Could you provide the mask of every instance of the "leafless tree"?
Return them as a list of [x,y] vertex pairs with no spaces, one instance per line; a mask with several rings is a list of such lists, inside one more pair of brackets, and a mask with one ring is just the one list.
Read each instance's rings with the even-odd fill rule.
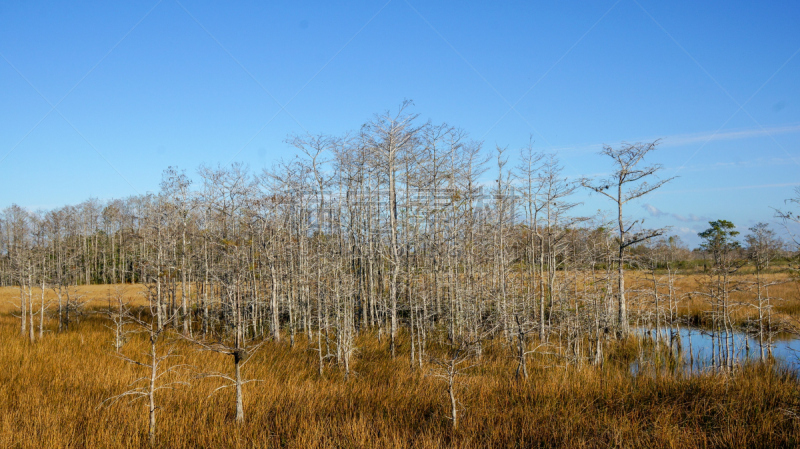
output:
[[759,223],[748,229],[752,231],[745,238],[747,256],[755,268],[756,280],[755,279],[756,301],[755,306],[758,312],[758,336],[761,362],[765,361],[765,349],[771,354],[771,346],[773,334],[772,323],[772,306],[769,288],[785,281],[781,280],[767,280],[764,276],[764,272],[778,255],[783,244],[766,223]]
[[612,200],[617,208],[618,248],[617,323],[620,337],[628,336],[629,326],[627,306],[625,295],[625,279],[624,274],[625,252],[628,247],[663,234],[664,229],[646,230],[637,231],[636,225],[640,224],[639,220],[629,221],[623,217],[623,206],[633,200],[640,198],[664,185],[674,178],[660,180],[654,177],[663,168],[659,164],[641,166],[645,156],[657,147],[659,140],[649,143],[623,144],[621,148],[615,149],[606,145],[600,153],[614,160],[615,170],[607,179],[595,181],[584,178],[581,182],[583,186]]
[[463,376],[472,368],[478,365],[476,350],[477,346],[477,340],[460,339],[447,345],[447,349],[444,354],[437,356],[430,356],[429,359],[432,365],[427,374],[447,384],[447,394],[449,402],[449,419],[454,430],[458,428],[458,418],[461,405],[457,398],[459,387],[459,377]]
[[117,318],[124,325],[129,323],[134,328],[126,332],[143,334],[148,339],[148,351],[130,355],[123,354],[121,345],[117,346],[116,356],[128,363],[143,369],[144,375],[137,378],[129,384],[130,389],[105,400],[101,405],[110,405],[121,399],[129,399],[133,401],[143,399],[147,402],[149,445],[154,446],[156,442],[156,412],[158,408],[158,403],[156,395],[159,391],[172,389],[177,386],[189,384],[185,379],[185,372],[188,366],[177,362],[180,357],[175,351],[174,347],[170,345],[165,346],[164,341],[170,325],[178,321],[179,317],[177,310],[171,315],[163,319],[160,323],[151,318],[157,314],[156,310],[159,306],[153,289],[148,289],[149,307],[148,313],[142,314],[143,310],[135,310],[122,305],[119,310],[123,314]]

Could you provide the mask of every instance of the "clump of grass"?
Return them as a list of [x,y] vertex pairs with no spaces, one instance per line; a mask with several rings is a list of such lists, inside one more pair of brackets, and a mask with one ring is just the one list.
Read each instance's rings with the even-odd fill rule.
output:
[[780,302],[774,307],[774,311],[780,314],[783,314],[795,317],[800,317],[800,302]]
[[630,364],[639,356],[639,345],[636,338],[634,336],[630,336],[629,338],[615,343],[606,348],[605,357],[605,362],[611,364],[616,368],[620,368],[624,369],[630,366]]

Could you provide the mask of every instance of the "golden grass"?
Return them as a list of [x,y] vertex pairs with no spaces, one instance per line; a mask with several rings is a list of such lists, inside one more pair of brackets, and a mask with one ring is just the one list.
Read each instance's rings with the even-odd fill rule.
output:
[[[783,318],[793,321],[800,319],[800,281],[789,273],[778,271],[763,275],[764,281],[777,283],[769,287],[769,291],[774,317],[779,320]],[[704,324],[708,321],[705,315],[713,308],[708,298],[693,292],[697,292],[703,289],[702,283],[708,279],[701,274],[678,274],[675,281],[676,293],[679,297],[678,310],[680,316],[690,316],[695,324]],[[90,309],[108,307],[110,299],[118,287],[122,287],[126,299],[133,305],[146,305],[145,287],[137,284],[125,285],[83,285],[71,288],[90,301],[85,306]],[[754,286],[755,276],[751,274],[737,274],[731,277],[732,283],[737,283],[750,289],[732,293],[731,298],[733,305],[732,319],[739,323],[758,317]],[[637,307],[650,308],[652,300],[650,293],[652,289],[652,282],[646,278],[642,272],[629,271],[626,282],[630,304],[629,309],[635,311]],[[19,308],[19,287],[0,287],[0,314],[18,312]],[[46,289],[44,294],[51,314],[55,307],[56,295],[51,289]],[[41,292],[38,287],[33,287],[34,305],[38,310]],[[667,286],[661,285],[659,289],[662,296],[662,306],[665,310],[667,306],[666,300]],[[664,274],[660,273],[658,282],[665,282]],[[180,298],[180,289],[176,293]],[[641,305],[636,302],[641,300]]]
[[[115,285],[83,285],[70,287],[70,295],[76,294],[82,296],[81,301],[88,300],[84,306],[89,309],[96,309],[108,306],[110,300],[112,300],[117,288],[121,289],[125,299],[132,305],[147,305],[145,286],[138,284],[117,284]],[[19,313],[20,291],[19,287],[0,287],[0,314]],[[48,310],[51,314],[56,308],[57,297],[53,289],[45,288],[45,296]],[[41,299],[41,289],[35,285],[32,289],[34,308],[38,311]]]
[[[788,273],[776,272],[763,275],[763,283],[775,283],[762,292],[763,296],[769,295],[772,312],[773,322],[791,323],[800,324],[800,281]],[[701,274],[676,275],[675,282],[676,295],[679,299],[677,303],[678,315],[689,320],[693,325],[702,326],[709,325],[711,320],[709,313],[712,309],[712,299],[698,293],[704,291],[704,284],[710,279]],[[735,285],[738,289],[730,294],[731,320],[737,324],[742,324],[749,320],[756,320],[758,315],[755,278],[753,274],[738,273],[730,278],[732,291]],[[635,311],[652,310],[652,281],[645,278],[641,272],[631,272],[627,284],[630,304],[629,309]],[[667,310],[667,286],[662,284],[659,288],[661,296],[661,308]],[[661,274],[658,282],[666,282],[666,278]]]
[[[401,338],[400,357],[390,360],[386,344],[379,345],[373,335],[361,335],[354,367],[357,374],[345,382],[337,367],[331,365],[322,379],[316,374],[316,356],[301,337],[295,348],[270,342],[251,358],[244,373],[249,377],[264,381],[245,385],[245,424],[235,425],[232,390],[210,394],[220,383],[207,379],[194,379],[190,386],[158,393],[158,446],[166,448],[203,447],[289,447],[294,448],[383,447],[575,447],[795,447],[800,441],[800,386],[794,376],[754,365],[730,375],[709,374],[685,378],[661,375],[631,377],[625,362],[630,358],[632,341],[607,351],[609,360],[603,368],[541,368],[542,360],[531,359],[531,377],[524,383],[512,379],[516,364],[501,341],[488,341],[481,364],[464,377],[460,394],[463,410],[458,431],[450,427],[444,385],[423,372],[409,368],[407,343]],[[98,408],[103,400],[127,390],[127,385],[143,372],[112,355],[111,334],[102,315],[90,315],[72,331],[47,334],[33,345],[19,335],[18,319],[5,312],[0,318],[0,443],[0,447],[147,447],[146,404],[122,402]],[[197,350],[184,341],[174,341],[182,360],[202,371],[229,371],[231,359]],[[123,351],[132,355],[147,348],[140,335],[129,341]],[[105,295],[106,286],[86,287],[92,294]],[[105,297],[95,305],[104,306]]]

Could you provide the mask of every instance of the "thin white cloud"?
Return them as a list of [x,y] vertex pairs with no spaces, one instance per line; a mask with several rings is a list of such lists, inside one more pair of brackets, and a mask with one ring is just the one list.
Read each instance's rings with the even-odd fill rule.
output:
[[[762,127],[719,132],[712,132],[712,131],[697,133],[677,134],[666,136],[660,136],[627,140],[627,142],[651,142],[657,139],[661,139],[660,147],[675,147],[711,141],[717,141],[736,140],[767,136],[773,136],[783,134],[790,134],[800,132],[800,124],[760,128]],[[605,144],[599,143],[582,145],[549,148],[548,151],[559,152],[579,152],[600,151]]]
[[649,204],[644,204],[643,207],[651,216],[656,217],[660,217],[666,215],[668,214],[664,212],[663,212],[654,206],[653,206]]
[[706,164],[690,165],[683,167],[683,171],[698,171],[721,170],[741,168],[749,168],[766,167],[780,165],[785,165],[794,163],[794,160],[790,158],[763,158],[755,158],[757,159],[735,161],[723,162],[717,162],[710,164]]
[[724,187],[716,188],[689,189],[685,190],[664,190],[653,192],[653,195],[675,194],[712,192],[728,191],[743,190],[767,188],[779,188],[800,186],[800,183],[778,183],[774,184],[767,184],[743,186]]
[[777,134],[790,134],[800,132],[800,124],[797,125],[783,126],[774,126],[771,128],[753,128],[734,131],[730,131],[715,133],[683,134],[677,134],[673,136],[668,136],[664,138],[664,144],[679,146],[695,143],[722,140],[730,140],[749,139],[754,137],[769,136],[773,136]]
[[688,216],[684,216],[679,214],[674,213],[670,215],[678,221],[687,222],[691,222],[706,221],[708,220],[704,217],[698,216],[694,214],[689,214]]
[[669,136],[663,138],[663,146],[679,146],[710,141],[731,140],[737,140],[763,136],[782,134],[788,134],[800,132],[800,124],[785,126],[779,126],[768,128],[755,128],[714,133],[681,134]]
[[655,217],[661,217],[668,216],[678,221],[683,222],[697,222],[708,221],[707,217],[698,216],[694,214],[684,215],[662,211],[654,206],[650,204],[645,204],[641,207],[647,211],[650,216]]

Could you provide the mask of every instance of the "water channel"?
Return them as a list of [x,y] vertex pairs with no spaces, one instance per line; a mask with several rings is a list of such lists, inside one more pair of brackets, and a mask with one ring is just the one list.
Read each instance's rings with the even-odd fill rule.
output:
[[[681,369],[685,372],[700,372],[719,365],[720,352],[725,358],[726,333],[714,334],[709,330],[698,328],[683,328],[670,330],[661,328],[661,343],[668,346],[670,339],[670,335],[679,335],[680,348],[681,358]],[[787,368],[800,375],[800,339],[790,335],[783,335],[779,338],[773,338],[770,344],[765,337],[764,350],[765,356],[769,358],[770,350],[778,366]],[[748,360],[759,361],[761,353],[758,336],[748,335],[743,332],[734,331],[728,339],[728,344],[732,346],[732,350],[728,353],[733,355],[733,365],[739,365]],[[640,329],[636,332],[646,340],[655,341],[655,329]],[[633,373],[639,372],[640,360],[632,364],[631,369]],[[722,352],[719,347],[721,341],[723,346]],[[644,363],[650,363],[645,357]]]

